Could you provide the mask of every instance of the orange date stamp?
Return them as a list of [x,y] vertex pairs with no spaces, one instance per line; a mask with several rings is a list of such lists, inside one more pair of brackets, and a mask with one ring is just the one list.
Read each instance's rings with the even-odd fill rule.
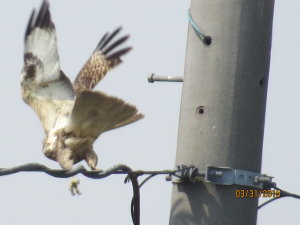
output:
[[242,190],[236,190],[236,196],[237,198],[256,197],[270,198],[273,197],[280,197],[280,190],[246,190],[240,189]]

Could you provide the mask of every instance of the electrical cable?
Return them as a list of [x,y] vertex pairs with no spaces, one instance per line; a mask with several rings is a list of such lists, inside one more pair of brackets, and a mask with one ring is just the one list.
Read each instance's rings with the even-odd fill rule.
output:
[[[51,176],[61,178],[66,178],[74,176],[80,173],[85,176],[94,179],[101,179],[109,176],[113,174],[127,174],[125,181],[126,184],[129,180],[132,182],[133,190],[133,197],[131,203],[131,214],[134,225],[140,225],[140,194],[139,190],[148,180],[157,175],[162,174],[170,175],[177,177],[181,180],[189,181],[193,179],[198,176],[205,176],[205,172],[201,172],[196,169],[192,167],[183,167],[176,170],[149,171],[140,170],[134,171],[129,167],[127,165],[121,164],[116,165],[104,171],[92,171],[88,170],[82,165],[74,166],[71,170],[67,170],[51,169],[41,164],[33,163],[26,164],[10,168],[0,168],[0,176],[8,175],[20,172],[43,172]],[[264,206],[280,198],[285,197],[291,197],[295,198],[300,199],[300,195],[288,192],[276,187],[273,188],[280,191],[280,196],[272,198],[258,206],[258,209],[260,209]],[[150,175],[146,178],[139,184],[137,178],[142,175],[145,175],[148,174]]]
[[[134,223],[135,209],[136,207],[134,205],[134,199],[135,201],[134,197],[135,199],[134,195],[132,198],[131,205],[131,214],[132,220]],[[158,174],[152,174],[150,175],[142,181],[140,185],[138,186],[139,190],[143,185],[144,184],[150,179]]]
[[281,191],[280,192],[280,196],[276,197],[274,197],[271,199],[270,199],[267,201],[258,206],[258,209],[260,209],[264,206],[280,198],[285,197],[291,197],[295,198],[300,199],[300,195],[299,195],[285,191],[279,188],[275,187],[274,189]]

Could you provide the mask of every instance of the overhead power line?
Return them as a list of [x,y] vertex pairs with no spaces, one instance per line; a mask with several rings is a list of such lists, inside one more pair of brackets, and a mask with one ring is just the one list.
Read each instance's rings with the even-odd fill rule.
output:
[[[104,171],[92,171],[88,170],[82,165],[76,165],[73,169],[69,170],[52,169],[42,164],[36,163],[30,163],[10,168],[0,168],[0,176],[4,176],[14,174],[20,172],[43,172],[51,176],[59,178],[66,178],[81,174],[89,178],[96,179],[102,179],[114,174],[127,174],[124,183],[132,182],[133,190],[133,196],[131,204],[131,212],[132,220],[134,225],[140,225],[140,194],[139,190],[146,182],[152,178],[157,175],[167,175],[166,180],[171,182],[172,176],[177,178],[173,180],[173,183],[193,183],[200,177],[204,178],[211,173],[212,166],[207,166],[207,171],[198,171],[198,168],[191,165],[190,166],[178,165],[176,169],[172,170],[155,170],[147,171],[139,170],[133,171],[129,166],[122,164],[115,165]],[[276,187],[272,187],[264,184],[264,188],[269,190],[273,189],[281,191],[279,197],[275,197],[265,202],[258,207],[259,209],[273,201],[283,197],[292,197],[300,199],[300,195],[295,194],[288,192]],[[142,175],[149,175],[139,184],[137,178]],[[217,176],[222,175],[220,172]],[[227,176],[224,172],[223,176]]]

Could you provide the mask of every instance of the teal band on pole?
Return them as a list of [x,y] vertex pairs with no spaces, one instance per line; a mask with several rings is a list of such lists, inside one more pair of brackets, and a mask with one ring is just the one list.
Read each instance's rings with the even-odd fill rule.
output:
[[207,36],[205,35],[204,35],[196,25],[193,20],[190,13],[190,9],[188,9],[188,13],[187,13],[189,20],[195,31],[195,32],[205,38]]

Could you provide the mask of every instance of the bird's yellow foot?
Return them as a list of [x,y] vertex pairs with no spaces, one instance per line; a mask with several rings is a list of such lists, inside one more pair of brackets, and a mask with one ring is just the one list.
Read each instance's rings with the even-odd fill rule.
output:
[[74,179],[72,176],[71,178],[69,187],[69,191],[70,190],[72,195],[76,195],[77,194],[79,195],[83,192],[79,192],[81,191],[78,189],[79,182],[80,183],[79,179]]
[[91,162],[89,165],[92,171],[93,170],[98,172],[102,172],[104,170],[100,169],[97,169],[95,165],[93,165],[95,164]]

